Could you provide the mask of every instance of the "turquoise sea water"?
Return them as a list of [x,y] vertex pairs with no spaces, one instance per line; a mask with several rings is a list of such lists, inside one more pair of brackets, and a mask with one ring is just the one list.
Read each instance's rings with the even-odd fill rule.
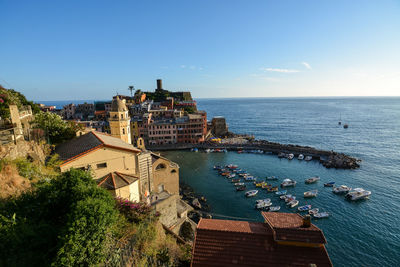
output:
[[[218,115],[226,117],[232,132],[254,134],[256,138],[285,143],[308,145],[319,148],[343,152],[362,159],[361,168],[356,170],[344,170],[326,169],[317,162],[280,159],[273,155],[239,154],[234,152],[224,153],[165,152],[166,156],[180,164],[181,180],[194,188],[196,192],[205,196],[211,206],[215,218],[256,220],[263,221],[260,213],[254,209],[255,199],[271,197],[273,204],[281,205],[281,212],[296,212],[288,208],[272,193],[261,190],[256,198],[245,199],[243,192],[236,192],[232,184],[212,170],[213,165],[237,164],[252,174],[261,178],[266,176],[289,177],[298,181],[297,187],[287,190],[296,195],[300,201],[299,205],[310,204],[332,214],[330,218],[313,222],[323,230],[328,242],[327,249],[335,266],[400,266],[400,98],[274,98],[263,99],[198,99],[199,108],[207,111],[209,119]],[[373,191],[370,200],[353,203],[344,200],[343,196],[334,195],[329,188],[323,188],[323,182],[334,181],[338,184],[345,184],[354,188],[359,187]],[[302,196],[303,192],[318,188],[319,194],[316,199],[305,200]],[[316,184],[310,185],[304,184],[304,179],[318,174],[322,180]],[[337,125],[340,115],[343,123],[349,123],[349,129]]]

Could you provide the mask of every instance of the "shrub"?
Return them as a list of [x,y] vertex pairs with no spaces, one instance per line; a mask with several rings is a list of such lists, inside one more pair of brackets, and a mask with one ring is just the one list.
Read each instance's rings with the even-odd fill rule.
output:
[[150,218],[151,216],[151,207],[148,205],[144,203],[135,203],[130,201],[126,199],[116,197],[116,206],[120,213],[124,215],[129,222],[138,223],[146,220]]

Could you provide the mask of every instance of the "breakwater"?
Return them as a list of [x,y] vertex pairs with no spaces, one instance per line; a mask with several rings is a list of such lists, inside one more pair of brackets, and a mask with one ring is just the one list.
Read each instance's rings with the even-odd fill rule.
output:
[[261,150],[265,153],[270,153],[278,155],[280,153],[285,153],[287,154],[292,153],[296,157],[301,154],[305,156],[311,156],[313,160],[318,160],[325,168],[348,169],[356,169],[360,167],[361,160],[355,158],[345,154],[332,151],[322,150],[307,146],[303,146],[290,144],[283,144],[261,140],[256,140],[243,144],[220,144],[208,142],[200,144],[168,144],[147,146],[147,148],[151,150],[165,151],[172,150],[185,150],[194,148],[203,149],[225,149],[229,151],[252,150]]

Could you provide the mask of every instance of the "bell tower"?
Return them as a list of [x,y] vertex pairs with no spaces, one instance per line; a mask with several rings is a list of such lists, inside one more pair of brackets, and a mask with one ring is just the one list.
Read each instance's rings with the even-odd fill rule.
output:
[[111,136],[119,138],[127,143],[131,144],[131,139],[130,118],[129,113],[124,100],[121,100],[117,95],[116,98],[112,101],[110,113],[109,121]]

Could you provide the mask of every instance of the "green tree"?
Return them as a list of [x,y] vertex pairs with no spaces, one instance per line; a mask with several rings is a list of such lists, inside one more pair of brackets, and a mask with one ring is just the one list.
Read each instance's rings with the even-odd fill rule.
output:
[[77,132],[80,128],[80,126],[74,122],[67,122],[63,120],[60,116],[54,113],[48,112],[40,112],[35,115],[35,119],[32,123],[35,128],[39,128],[45,131],[46,136],[49,138],[49,142],[53,144],[58,144],[71,139],[75,137]]
[[112,196],[105,190],[98,187],[89,173],[73,169],[48,182],[38,185],[35,191],[28,192],[15,199],[0,202],[0,266],[92,266],[100,263],[105,259],[107,243],[112,235],[112,230],[118,217],[118,213],[115,208],[115,202]]

